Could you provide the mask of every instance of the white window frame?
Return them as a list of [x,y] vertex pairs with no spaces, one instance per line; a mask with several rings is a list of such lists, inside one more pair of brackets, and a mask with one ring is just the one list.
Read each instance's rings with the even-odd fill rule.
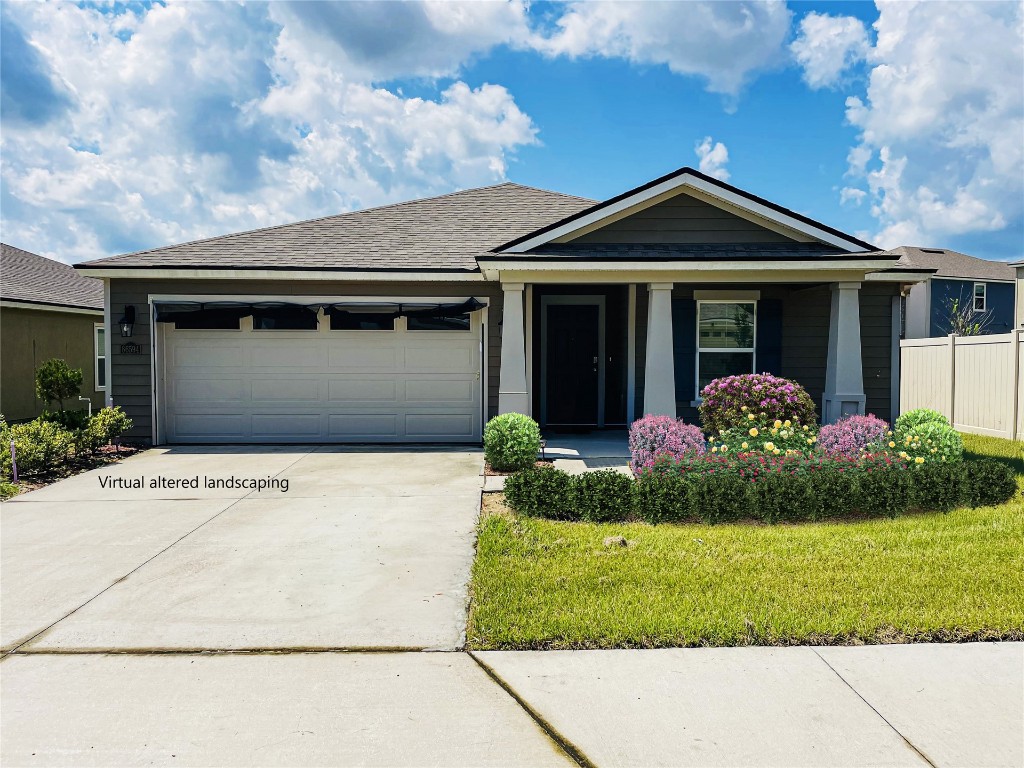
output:
[[[983,312],[987,311],[987,283],[983,282],[974,282],[972,292],[972,308],[974,312]],[[980,285],[982,290],[980,296],[978,295],[977,290]],[[977,307],[977,301],[980,297],[981,301],[981,307]]]
[[[713,353],[730,353],[747,352],[751,353],[751,373],[755,373],[757,369],[757,356],[756,349],[757,343],[758,309],[759,298],[751,298],[744,296],[733,298],[697,299],[696,304],[696,348],[694,378],[695,388],[695,402],[699,403],[701,399],[700,392],[700,356],[702,352]],[[731,347],[727,348],[702,348],[700,341],[701,306],[707,304],[749,304],[754,304],[752,346],[748,348]]]
[[[109,385],[110,371],[107,362],[106,329],[104,323],[95,323],[93,336],[94,348],[94,389],[98,392],[105,392]],[[107,382],[101,387],[99,380],[100,361],[102,360],[104,364],[104,371]],[[99,332],[104,331],[104,340],[101,344],[99,340]]]

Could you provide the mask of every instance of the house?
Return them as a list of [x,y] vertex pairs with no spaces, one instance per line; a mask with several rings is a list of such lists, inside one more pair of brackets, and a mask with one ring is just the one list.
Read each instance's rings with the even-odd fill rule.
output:
[[867,410],[889,418],[897,411],[900,291],[928,274],[896,268],[897,258],[870,244],[689,168],[683,168],[603,202],[508,183],[92,261],[77,268],[108,286],[107,323],[133,319],[131,331],[110,347],[112,398],[136,423],[133,437],[158,443],[479,441],[485,419],[501,412],[528,412],[548,428],[621,427],[646,412],[695,418],[700,387],[720,375],[766,371],[797,379],[812,393],[826,420]]
[[905,338],[920,338],[942,336],[950,334],[950,317],[954,301],[961,308],[968,307],[977,321],[983,323],[983,332],[991,334],[1007,333],[1014,328],[1015,296],[1015,270],[1007,263],[982,259],[946,249],[908,247],[904,246],[890,252],[900,257],[898,264],[901,268],[914,268],[934,270],[930,279],[913,285],[906,296],[905,317]]
[[[39,415],[48,405],[35,397],[35,371],[42,362],[52,358],[62,358],[71,366],[83,370],[82,395],[90,398],[94,408],[103,407],[106,387],[105,346],[103,318],[103,282],[81,275],[70,266],[5,244],[0,244],[0,411],[9,422],[29,420]],[[85,403],[71,403],[71,409],[85,408]]]

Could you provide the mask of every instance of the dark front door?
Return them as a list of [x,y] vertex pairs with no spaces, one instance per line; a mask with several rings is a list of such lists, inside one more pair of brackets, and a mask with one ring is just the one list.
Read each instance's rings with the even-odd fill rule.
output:
[[599,306],[583,304],[552,304],[547,306],[546,341],[546,423],[553,425],[596,425],[598,421]]

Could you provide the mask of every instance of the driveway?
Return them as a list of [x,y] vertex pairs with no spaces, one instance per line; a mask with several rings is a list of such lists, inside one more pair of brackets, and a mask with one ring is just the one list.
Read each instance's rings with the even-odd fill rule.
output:
[[[252,449],[195,447],[151,450],[110,468],[89,472],[22,496],[2,506],[2,602],[1,621],[3,650],[37,651],[339,649],[452,649],[461,646],[481,480],[481,454],[471,450],[273,447]],[[227,487],[229,478],[273,484],[262,490]]]

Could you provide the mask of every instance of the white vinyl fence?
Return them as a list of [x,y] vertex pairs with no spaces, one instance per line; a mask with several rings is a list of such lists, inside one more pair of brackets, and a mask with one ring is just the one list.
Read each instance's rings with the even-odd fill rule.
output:
[[925,407],[940,411],[960,431],[1020,440],[1024,439],[1024,331],[1017,330],[1007,334],[966,337],[952,336],[901,341],[900,412]]

